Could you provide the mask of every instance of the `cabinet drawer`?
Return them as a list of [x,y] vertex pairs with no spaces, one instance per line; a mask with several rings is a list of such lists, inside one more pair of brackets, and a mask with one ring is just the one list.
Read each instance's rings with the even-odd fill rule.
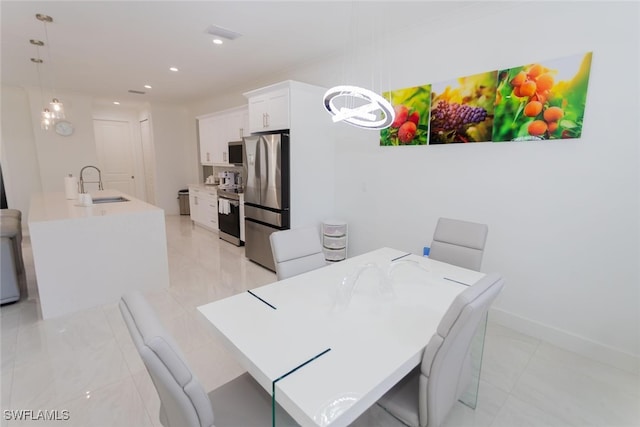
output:
[[346,247],[347,239],[346,235],[345,235],[338,237],[333,237],[325,235],[324,237],[323,235],[323,245],[325,248],[332,249],[342,249]]
[[323,223],[323,234],[326,236],[338,237],[339,236],[345,236],[347,233],[347,225],[345,224],[329,224],[325,223],[324,225]]
[[325,248],[323,252],[324,252],[325,258],[328,261],[341,261],[345,259],[346,259],[346,248],[340,249],[329,249]]

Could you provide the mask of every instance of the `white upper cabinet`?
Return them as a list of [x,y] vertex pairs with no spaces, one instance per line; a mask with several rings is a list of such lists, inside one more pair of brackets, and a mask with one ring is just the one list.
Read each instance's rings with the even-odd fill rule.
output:
[[248,108],[241,109],[242,110],[230,113],[227,117],[227,134],[230,141],[240,141],[244,137],[250,135],[249,124],[249,119]]
[[267,92],[255,91],[243,94],[249,98],[249,124],[251,133],[289,129],[290,125],[289,104],[290,106],[289,88],[275,87]]
[[220,164],[228,164],[228,143],[231,141],[237,141],[241,140],[243,136],[249,136],[249,113],[247,107],[242,107],[198,117],[200,149],[200,158],[201,164],[207,165]]
[[213,164],[213,152],[214,136],[216,132],[213,118],[202,118],[198,120],[198,126],[200,150],[200,160],[201,164],[206,164],[210,165]]

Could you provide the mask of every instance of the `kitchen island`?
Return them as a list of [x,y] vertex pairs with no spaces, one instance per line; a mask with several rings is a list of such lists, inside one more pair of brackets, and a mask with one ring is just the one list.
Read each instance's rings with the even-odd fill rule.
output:
[[28,222],[41,309],[43,319],[65,315],[81,310],[118,301],[122,294],[132,289],[146,290],[168,288],[169,277],[164,213],[162,209],[114,190],[90,192],[95,201],[106,198],[114,199],[123,198],[127,200],[80,206],[77,200],[67,200],[64,193],[40,193],[32,196]]

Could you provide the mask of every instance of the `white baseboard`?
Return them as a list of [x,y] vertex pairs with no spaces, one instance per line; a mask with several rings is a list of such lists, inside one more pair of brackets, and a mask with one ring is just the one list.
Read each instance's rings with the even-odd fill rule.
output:
[[640,357],[568,332],[528,319],[500,309],[492,308],[490,314],[491,321],[524,334],[541,340],[566,350],[571,351],[595,360],[635,374],[640,374]]

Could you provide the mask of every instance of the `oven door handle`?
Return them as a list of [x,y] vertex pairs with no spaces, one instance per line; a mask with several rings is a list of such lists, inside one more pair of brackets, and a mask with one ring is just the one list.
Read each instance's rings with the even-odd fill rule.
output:
[[234,206],[235,207],[239,207],[240,205],[239,201],[237,201],[233,199],[229,199],[224,197],[219,197],[219,200],[225,200],[229,202],[229,204]]

